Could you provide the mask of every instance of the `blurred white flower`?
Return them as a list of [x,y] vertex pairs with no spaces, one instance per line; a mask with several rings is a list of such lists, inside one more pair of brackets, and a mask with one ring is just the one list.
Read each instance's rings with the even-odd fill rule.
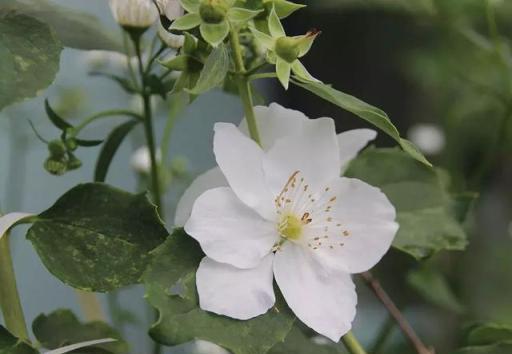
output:
[[193,354],[229,354],[229,352],[221,347],[217,345],[207,341],[201,340],[195,340],[190,351]]
[[[147,146],[141,146],[132,154],[131,161],[131,165],[134,170],[139,173],[144,174],[149,174],[151,170],[151,162],[149,150]],[[156,156],[157,163],[161,162],[161,151],[157,149]]]
[[157,0],[157,3],[160,10],[168,19],[172,21],[173,20],[184,15],[184,10],[181,5],[179,1],[180,0]]
[[394,207],[380,190],[356,179],[339,177],[346,165],[368,141],[375,137],[375,132],[368,130],[355,130],[336,136],[333,120],[329,118],[309,119],[302,113],[273,104],[269,107],[256,107],[262,139],[262,148],[244,134],[245,124],[239,129],[232,124],[220,123],[215,124],[214,152],[219,169],[210,170],[209,178],[203,178],[191,188],[202,189],[209,185],[221,183],[226,186],[209,189],[195,200],[190,217],[185,225],[186,232],[198,241],[206,255],[195,274],[200,306],[204,310],[242,320],[253,318],[266,312],[276,303],[272,284],[275,279],[289,307],[302,322],[319,333],[335,341],[350,330],[355,316],[357,297],[350,274],[362,272],[374,266],[388,250],[398,228]]
[[419,123],[414,125],[409,129],[408,134],[408,138],[424,153],[428,155],[433,155],[438,153],[444,148],[445,144],[445,138],[444,133],[439,126],[433,124]]
[[[99,50],[90,50],[84,53],[84,59],[85,63],[91,71],[102,69],[115,70],[127,70],[128,60],[127,56],[121,53],[113,51]],[[131,57],[130,60],[133,65],[137,65],[137,57]]]
[[184,35],[176,35],[167,31],[160,22],[158,28],[158,34],[160,38],[165,44],[171,48],[176,49],[178,49],[182,47],[184,43],[184,39],[185,39]]
[[[130,98],[129,105],[130,109],[138,113],[143,113],[143,99],[139,96],[133,96]],[[153,95],[150,99],[151,109],[155,112],[158,108],[159,103],[161,99],[160,97]]]
[[158,10],[152,0],[110,0],[109,2],[112,14],[117,23],[118,23],[122,26],[130,27],[145,28],[149,27],[159,18]]

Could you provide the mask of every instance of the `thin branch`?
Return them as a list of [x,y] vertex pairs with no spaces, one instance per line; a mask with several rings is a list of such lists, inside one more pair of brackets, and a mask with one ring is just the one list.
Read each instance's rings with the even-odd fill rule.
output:
[[434,348],[427,348],[425,344],[421,340],[407,320],[383,288],[379,281],[369,272],[365,272],[360,274],[367,284],[386,308],[390,314],[395,320],[405,336],[411,342],[418,354],[435,354]]

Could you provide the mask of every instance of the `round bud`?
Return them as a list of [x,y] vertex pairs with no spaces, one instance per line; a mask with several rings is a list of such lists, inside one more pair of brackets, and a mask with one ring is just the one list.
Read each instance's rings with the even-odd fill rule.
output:
[[199,13],[203,21],[210,24],[217,24],[223,22],[227,14],[229,7],[225,0],[203,0],[199,8]]
[[76,140],[77,139],[72,138],[65,140],[65,144],[68,150],[70,151],[74,151],[76,150],[78,146]]
[[82,162],[75,156],[73,154],[69,154],[69,158],[67,164],[67,169],[71,171],[71,170],[75,170],[81,167],[82,166]]
[[276,54],[281,58],[290,63],[294,62],[299,56],[300,52],[300,48],[296,39],[289,37],[281,37],[276,40],[275,49]]
[[50,157],[45,161],[44,166],[45,170],[51,174],[56,175],[62,175],[67,172],[67,164],[65,160],[63,159],[58,159],[51,157]]
[[64,156],[67,150],[66,145],[60,140],[53,140],[48,143],[48,149],[52,158],[56,158],[58,159]]

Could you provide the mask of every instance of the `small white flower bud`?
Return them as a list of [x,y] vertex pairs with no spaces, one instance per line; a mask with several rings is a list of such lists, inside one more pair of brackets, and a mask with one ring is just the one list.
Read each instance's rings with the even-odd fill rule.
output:
[[158,34],[160,38],[165,44],[171,48],[176,49],[178,49],[182,47],[184,43],[184,39],[185,39],[184,35],[176,35],[169,32],[163,27],[161,23],[159,23],[158,30]]
[[408,136],[411,141],[424,153],[430,155],[436,154],[440,152],[444,147],[445,143],[445,137],[443,132],[437,125],[431,124],[425,124],[417,124],[411,127],[408,132]]
[[[147,146],[141,146],[134,152],[131,158],[131,167],[137,172],[143,174],[149,174],[151,170],[151,162],[149,150]],[[161,155],[160,150],[157,150],[156,157],[157,163],[160,163],[161,159]]]
[[184,12],[184,10],[178,0],[157,0],[157,3],[160,10],[162,14],[166,16],[171,21],[179,17],[183,16]]
[[158,10],[152,0],[110,0],[109,3],[114,18],[121,26],[141,28],[146,28],[151,26],[158,18]]

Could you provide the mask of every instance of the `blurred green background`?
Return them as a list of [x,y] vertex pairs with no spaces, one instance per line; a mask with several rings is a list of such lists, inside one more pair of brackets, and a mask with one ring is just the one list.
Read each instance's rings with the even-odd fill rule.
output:
[[[413,140],[434,163],[448,171],[454,191],[478,193],[466,225],[471,242],[466,252],[443,252],[421,263],[397,251],[391,251],[375,269],[383,284],[426,343],[434,346],[439,354],[449,353],[463,344],[465,327],[477,321],[496,321],[512,325],[512,57],[510,49],[512,34],[512,5],[511,1],[455,0],[316,0],[283,22],[289,33],[299,34],[316,27],[323,32],[304,62],[313,75],[386,111],[402,134]],[[3,210],[41,211],[76,183],[91,181],[97,148],[79,152],[84,165],[80,170],[58,178],[47,174],[41,167],[46,155],[46,147],[36,139],[28,123],[30,119],[43,137],[54,138],[57,133],[44,115],[42,99],[47,96],[59,111],[68,116],[82,117],[104,108],[122,108],[137,105],[112,82],[86,74],[105,57],[97,53],[65,48],[61,60],[61,69],[54,84],[38,98],[8,108],[0,113],[0,204]],[[218,121],[240,121],[242,109],[235,97],[217,90],[198,99],[179,116],[171,142],[170,155],[185,161],[189,177],[179,180],[165,201],[171,221],[175,202],[191,177],[214,165],[211,147],[213,122]],[[49,275],[26,240],[13,236],[15,267],[27,319],[31,320],[40,313],[64,307],[80,311],[74,291]],[[385,340],[374,353],[407,354],[415,352],[388,319],[387,314],[362,283],[358,283],[359,303],[354,332],[371,349],[380,333]],[[259,88],[267,99],[304,112],[311,117],[328,116],[335,118],[339,131],[365,126],[359,119],[296,88],[285,92],[273,81]],[[135,353],[143,353],[148,346],[144,331],[151,318],[144,310],[141,287],[120,291],[120,304],[133,312],[124,329]],[[124,144],[112,167],[108,182],[128,190],[138,190],[139,183],[129,164],[131,153],[142,144],[142,133]],[[93,14],[116,35],[120,33],[110,14],[106,0],[61,0],[55,2]],[[91,138],[103,138],[111,126],[105,121],[86,131]],[[376,146],[394,146],[393,142],[380,134]],[[164,102],[155,102],[162,118],[168,109]],[[171,352],[190,352],[197,349],[181,348]],[[108,309],[108,298],[102,294],[103,305]]]

